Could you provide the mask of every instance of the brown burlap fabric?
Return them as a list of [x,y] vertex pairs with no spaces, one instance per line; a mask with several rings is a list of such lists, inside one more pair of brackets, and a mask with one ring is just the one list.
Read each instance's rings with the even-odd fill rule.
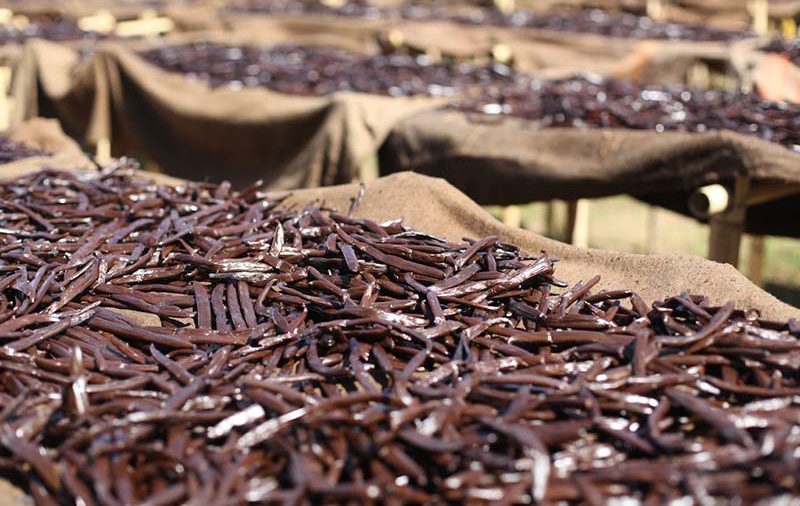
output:
[[27,158],[6,164],[0,165],[0,179],[11,179],[43,167],[58,169],[85,169],[89,170],[95,167],[92,161],[84,154],[76,143],[64,134],[56,120],[34,119],[17,126],[10,134],[11,139],[26,146],[46,152],[47,155]]
[[[602,275],[602,288],[627,288],[637,290],[648,300],[662,299],[670,294],[685,291],[707,294],[715,303],[734,299],[740,306],[760,308],[768,318],[785,318],[796,317],[800,311],[781,302],[757,287],[732,267],[696,257],[673,255],[641,255],[584,249],[561,243],[524,230],[507,227],[498,222],[481,207],[446,181],[408,173],[401,173],[377,180],[367,185],[365,196],[355,215],[382,221],[401,217],[407,225],[425,232],[455,240],[495,235],[530,252],[546,251],[561,258],[556,268],[557,277],[570,283],[585,280],[596,274]],[[356,184],[338,187],[296,191],[288,203],[299,204],[319,200],[339,209],[346,209],[357,190]]]
[[[14,91],[17,102],[17,120],[43,116],[59,118],[68,133],[89,147],[104,138],[112,138],[113,153],[135,155],[156,163],[166,173],[191,179],[228,180],[238,185],[260,178],[276,189],[319,186],[351,181],[358,173],[359,166],[373,154],[396,122],[417,112],[439,106],[440,101],[428,98],[393,98],[363,94],[344,93],[323,97],[292,96],[259,88],[236,90],[224,87],[215,89],[182,75],[166,72],[146,62],[130,49],[118,44],[99,44],[94,55],[80,62],[75,51],[52,43],[34,41],[29,44],[19,69]],[[222,34],[217,36],[229,41],[233,39]],[[215,40],[209,33],[203,40]]]
[[285,14],[242,14],[223,11],[218,11],[221,25],[237,37],[244,33],[261,34],[261,39],[250,39],[279,43],[330,45],[360,52],[371,53],[379,51],[379,41],[390,25],[390,21],[372,18],[352,18],[314,14],[303,15]]
[[[446,179],[481,204],[516,204],[539,200],[587,198],[619,194],[633,194],[685,213],[689,194],[699,186],[715,182],[729,182],[738,174],[746,174],[755,180],[780,181],[789,184],[800,184],[800,155],[778,145],[730,132],[711,132],[699,134],[672,132],[661,133],[616,129],[535,128],[531,122],[515,118],[494,118],[451,111],[433,111],[407,119],[395,128],[380,151],[380,171],[387,173],[409,170]],[[800,211],[800,199],[788,198],[750,208],[747,226],[750,232],[796,236],[800,235],[800,225],[788,218]]]

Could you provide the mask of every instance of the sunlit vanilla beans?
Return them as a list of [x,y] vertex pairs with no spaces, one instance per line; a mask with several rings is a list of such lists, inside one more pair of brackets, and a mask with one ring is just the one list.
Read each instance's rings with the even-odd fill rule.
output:
[[517,9],[511,13],[504,13],[496,9],[470,5],[466,2],[456,8],[446,2],[426,1],[406,2],[393,6],[372,5],[369,1],[348,1],[338,5],[312,0],[242,0],[228,5],[227,10],[238,13],[291,14],[320,14],[347,17],[426,21],[435,20],[467,25],[496,26],[515,28],[526,28],[573,33],[594,34],[618,38],[670,40],[719,41],[734,41],[754,36],[750,31],[720,29],[697,24],[688,24],[656,21],[648,17],[634,14],[609,12],[598,9],[584,9],[571,12],[545,12]]
[[227,46],[209,42],[197,42],[191,44],[159,47],[141,53],[146,60],[169,71],[183,73],[215,86],[249,87],[258,86],[293,95],[328,95],[338,91],[348,91],[396,96],[427,95],[449,99],[449,107],[471,113],[511,116],[532,120],[532,127],[621,128],[660,132],[675,131],[702,133],[717,130],[728,130],[777,143],[793,150],[800,150],[800,105],[765,101],[753,93],[737,93],[718,90],[703,90],[680,85],[645,85],[611,78],[585,77],[557,80],[540,80],[499,63],[485,65],[453,60],[433,61],[426,55],[392,54],[369,56],[330,47],[296,46]]
[[391,222],[354,218],[361,197],[355,194],[350,211],[336,212],[323,206],[289,207],[253,186],[236,191],[225,185],[191,183],[167,188],[135,177],[122,163],[97,173],[40,172],[0,185],[0,475],[26,490],[38,503],[128,504],[363,503],[483,504],[521,502],[603,504],[616,497],[649,504],[737,497],[745,503],[800,494],[800,379],[800,324],[760,320],[756,310],[713,305],[701,295],[677,294],[651,303],[629,290],[601,290],[592,272],[570,288],[556,279],[556,261],[544,252],[524,252],[491,236],[453,243]]

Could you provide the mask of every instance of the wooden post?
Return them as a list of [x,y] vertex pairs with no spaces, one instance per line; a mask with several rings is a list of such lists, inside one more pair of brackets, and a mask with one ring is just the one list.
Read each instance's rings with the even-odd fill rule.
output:
[[747,195],[750,189],[750,180],[745,176],[737,176],[735,180],[732,202],[725,211],[711,216],[709,220],[710,232],[708,255],[709,259],[738,267],[740,246],[745,224]]
[[758,235],[751,235],[749,239],[748,275],[751,281],[758,286],[763,286],[764,282],[763,276],[765,256],[765,240],[764,236]]
[[781,30],[782,36],[786,39],[793,39],[797,37],[798,32],[798,28],[797,23],[792,17],[786,17],[781,19]]
[[768,0],[748,0],[748,9],[750,12],[752,19],[752,28],[757,34],[763,36],[768,35],[770,26],[769,11],[769,4]]
[[664,0],[647,0],[646,8],[646,12],[647,16],[654,20],[659,21],[666,19],[667,15],[667,6]]
[[711,82],[711,73],[707,64],[702,61],[698,61],[691,66],[687,77],[687,81],[690,86],[702,89],[709,89]]
[[744,231],[744,222],[745,214],[744,209],[735,210],[710,217],[710,233],[708,254],[708,258],[715,261],[723,263],[727,263],[737,267],[739,262],[739,252],[742,235]]
[[117,21],[114,15],[108,10],[102,9],[93,15],[84,17],[78,20],[78,25],[81,30],[87,31],[91,31],[99,33],[109,33],[113,32],[117,24]]
[[493,0],[494,5],[496,9],[503,13],[508,14],[513,13],[516,9],[516,0]]
[[518,228],[521,226],[521,210],[519,206],[512,205],[506,206],[503,210],[503,223],[508,226]]
[[547,218],[546,235],[551,238],[559,241],[566,242],[570,240],[572,227],[570,220],[568,205],[565,201],[554,200],[547,203]]
[[571,229],[568,234],[571,244],[586,249],[589,245],[589,212],[590,202],[586,199],[580,199],[578,200],[569,202],[570,220]]
[[659,222],[660,208],[656,206],[648,206],[645,240],[645,250],[649,253],[655,253],[658,249],[658,240]]
[[111,152],[111,146],[110,139],[105,138],[101,139],[97,142],[95,157],[98,163],[102,165],[110,163],[112,159]]
[[0,67],[0,131],[5,131],[9,129],[11,124],[11,113],[12,99],[9,94],[12,75],[11,67],[2,66],[4,67]]

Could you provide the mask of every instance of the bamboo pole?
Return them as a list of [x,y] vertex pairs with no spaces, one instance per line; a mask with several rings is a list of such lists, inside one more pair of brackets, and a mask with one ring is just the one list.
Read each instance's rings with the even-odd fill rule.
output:
[[[713,215],[725,212],[735,207],[735,191],[724,185],[718,183],[697,188],[689,198],[688,207],[693,215],[701,219],[706,219]],[[800,193],[800,185],[772,182],[750,184],[747,192],[742,198],[742,206],[748,207],[780,199]]]

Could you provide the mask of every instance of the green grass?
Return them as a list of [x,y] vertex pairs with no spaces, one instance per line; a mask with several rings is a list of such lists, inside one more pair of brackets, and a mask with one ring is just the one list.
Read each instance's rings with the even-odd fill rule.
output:
[[[591,200],[589,245],[594,248],[641,253],[679,253],[706,256],[707,252],[709,231],[708,227],[692,219],[670,211],[652,207],[626,196]],[[767,290],[788,303],[800,307],[800,240],[776,237],[766,237],[765,242],[764,286]],[[546,203],[534,203],[522,207],[522,227],[542,234],[546,234]],[[748,275],[749,245],[750,238],[745,236],[741,251],[741,270]],[[497,219],[502,219],[502,208],[493,206],[488,208]],[[652,237],[648,237],[649,223],[653,219],[655,232]]]

